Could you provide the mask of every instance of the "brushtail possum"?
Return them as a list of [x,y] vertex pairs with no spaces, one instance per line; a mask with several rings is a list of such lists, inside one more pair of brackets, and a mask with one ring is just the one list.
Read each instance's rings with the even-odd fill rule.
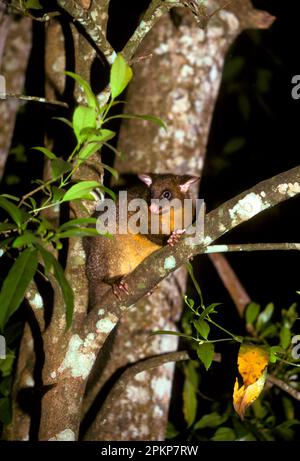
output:
[[[90,286],[90,309],[99,304],[106,292],[112,288],[118,298],[122,291],[127,293],[127,286],[122,281],[122,277],[133,271],[146,257],[166,244],[173,245],[185,230],[181,228],[176,228],[176,209],[171,208],[170,213],[165,213],[166,205],[176,199],[183,203],[184,199],[190,198],[190,186],[200,178],[194,176],[166,174],[161,175],[153,174],[141,174],[138,178],[142,181],[140,185],[132,187],[127,190],[127,200],[129,204],[132,199],[143,199],[146,205],[148,228],[149,232],[145,234],[135,232],[126,221],[127,233],[120,233],[120,226],[119,219],[121,215],[128,219],[133,215],[132,211],[121,212],[117,195],[116,204],[116,219],[117,225],[115,234],[110,238],[104,236],[86,237],[84,244],[87,255],[87,275]],[[152,219],[156,214],[158,225],[158,232],[153,232],[151,226]],[[96,217],[101,217],[102,212],[97,212]],[[193,216],[191,215],[189,220],[191,225]],[[160,204],[156,204],[158,199]]]

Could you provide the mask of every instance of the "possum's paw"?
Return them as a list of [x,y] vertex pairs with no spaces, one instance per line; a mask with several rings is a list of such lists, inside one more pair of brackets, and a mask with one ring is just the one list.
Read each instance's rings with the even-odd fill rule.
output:
[[187,231],[184,229],[178,229],[174,231],[173,231],[169,238],[167,242],[170,246],[173,246],[180,240],[181,236]]
[[121,279],[120,280],[112,284],[112,287],[114,295],[116,296],[118,300],[121,300],[121,295],[125,293],[125,294],[129,295],[128,284]]

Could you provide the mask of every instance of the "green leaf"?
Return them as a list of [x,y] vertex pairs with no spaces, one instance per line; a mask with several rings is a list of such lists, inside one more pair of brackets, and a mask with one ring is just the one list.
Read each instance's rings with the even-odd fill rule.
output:
[[[101,149],[102,145],[107,141],[111,139],[115,136],[115,133],[110,130],[106,130],[102,129],[100,134],[96,135],[90,135],[86,140],[86,142],[82,149],[79,152],[78,156],[79,160],[86,160],[92,155],[96,152]],[[82,133],[84,133],[84,130],[82,130]]]
[[273,314],[274,309],[274,305],[273,303],[269,303],[263,311],[259,314],[256,324],[256,330],[259,331],[264,327],[271,318]]
[[78,75],[72,72],[66,70],[65,74],[74,79],[82,88],[85,93],[87,98],[87,102],[89,107],[94,109],[98,107],[98,102],[96,97],[91,89],[91,88],[88,82]]
[[64,272],[61,266],[57,260],[53,256],[53,264],[54,274],[61,288],[66,308],[66,324],[68,329],[71,326],[72,322],[74,306],[74,296],[73,291],[68,281],[65,276]]
[[19,202],[20,198],[16,196],[9,194],[1,194],[2,197],[5,197],[9,199],[14,200],[14,201]]
[[19,208],[14,204],[13,203],[2,196],[0,196],[0,207],[4,209],[10,215],[14,222],[19,226],[27,219],[29,219],[29,215],[23,210]]
[[207,371],[209,369],[213,360],[214,354],[214,347],[212,343],[207,343],[197,346],[197,354],[199,358],[204,365]]
[[288,310],[283,309],[282,312],[282,314],[283,324],[291,329],[293,325],[298,318],[297,307],[297,303],[293,303],[288,309]]
[[257,317],[260,311],[260,305],[254,302],[253,302],[249,304],[246,309],[246,323],[249,325],[253,325],[253,324]]
[[219,426],[225,422],[228,418],[228,415],[226,414],[221,415],[216,412],[212,412],[212,413],[204,415],[194,426],[194,430],[201,429],[209,427],[210,428],[214,428]]
[[29,202],[30,201],[32,209],[38,208],[37,207],[36,200],[32,197],[28,197]]
[[105,192],[115,201],[116,199],[116,194],[110,189],[102,185],[99,185],[99,188]]
[[295,433],[294,429],[291,429],[292,426],[300,424],[300,421],[299,421],[295,419],[295,420],[284,421],[284,422],[274,428],[274,432],[280,441],[281,440],[287,441],[291,441],[295,440]]
[[234,441],[236,440],[236,436],[234,432],[231,428],[227,427],[220,427],[222,428],[218,428],[211,440],[216,441]]
[[258,90],[262,93],[267,93],[269,90],[272,77],[272,73],[270,70],[264,69],[258,69],[257,72],[257,86]]
[[45,268],[45,274],[46,274],[50,271],[53,266],[53,255],[41,245],[38,244],[37,247],[43,259]]
[[55,154],[48,149],[44,147],[35,146],[37,147],[33,147],[30,149],[36,150],[41,152],[47,157],[52,160],[56,159],[58,157]]
[[193,321],[193,323],[195,327],[200,334],[206,340],[210,331],[210,327],[208,323],[206,321],[202,320],[199,321],[195,320],[197,321]]
[[270,349],[271,352],[274,353],[283,354],[285,353],[284,349],[280,346],[272,346]]
[[293,420],[295,417],[295,409],[293,403],[291,399],[285,396],[282,396],[282,403],[286,420]]
[[0,294],[0,329],[2,330],[10,316],[18,309],[24,297],[25,292],[36,271],[38,263],[38,254],[37,250],[25,249],[18,257],[11,268],[3,283]]
[[66,192],[64,189],[56,187],[57,186],[53,186],[51,187],[52,197],[52,202],[54,203],[61,202]]
[[4,223],[0,223],[0,232],[4,232],[9,230],[16,229],[16,225],[14,224]]
[[9,424],[11,422],[12,416],[10,400],[8,397],[5,397],[0,399],[0,421],[5,425]]
[[109,117],[105,120],[105,123],[113,119],[119,119],[117,118],[124,119],[136,119],[150,121],[156,124],[162,128],[166,131],[167,131],[167,127],[165,123],[158,117],[154,116],[150,114],[139,114],[141,115],[135,114],[121,114]]
[[208,315],[212,313],[216,313],[215,308],[216,307],[222,304],[223,303],[213,303],[206,308],[205,308],[199,317],[198,320],[199,321],[203,319]]
[[68,281],[65,276],[64,272],[61,266],[54,256],[47,250],[43,246],[38,246],[40,252],[45,263],[45,268],[46,274],[53,266],[54,275],[58,282],[60,286],[64,300],[66,308],[66,319],[67,329],[71,326],[73,316],[74,304],[74,296],[73,291]]
[[269,337],[267,338],[270,338],[275,337],[277,334],[277,327],[275,324],[271,324],[264,328],[263,330],[259,335],[259,336],[261,339]]
[[186,377],[191,383],[194,387],[196,389],[198,388],[199,382],[199,373],[198,368],[199,370],[199,365],[198,361],[192,360],[190,360],[184,364],[184,373]]
[[90,193],[93,189],[97,188],[102,187],[98,182],[94,181],[82,181],[72,186],[71,187],[65,194],[62,200],[64,202],[78,199],[82,199],[86,197],[86,195]]
[[4,239],[0,241],[0,249],[2,250],[1,255],[2,256],[4,252],[5,249],[6,251],[9,247],[11,243],[14,239],[14,237],[11,237]]
[[38,10],[43,8],[39,1],[40,0],[25,0],[25,5],[26,9],[33,9]]
[[256,419],[261,419],[265,418],[268,413],[268,409],[266,405],[262,402],[261,398],[259,398],[253,402],[252,407],[254,414]]
[[107,141],[115,137],[116,133],[113,131],[106,129],[83,129],[81,134],[88,134],[86,142],[96,142],[101,143],[105,141]]
[[57,120],[60,121],[65,124],[72,129],[73,129],[72,123],[70,122],[71,121],[63,117],[53,117],[53,120]]
[[122,161],[124,158],[124,154],[120,151],[115,148],[110,144],[105,142],[103,142],[103,146],[104,145],[115,153],[115,155],[116,155],[121,158]]
[[190,426],[192,425],[195,419],[197,410],[197,399],[196,390],[194,386],[188,378],[186,378],[184,383],[183,390],[183,410],[184,416],[186,423]]
[[276,362],[278,358],[277,354],[279,354],[279,355],[284,353],[284,348],[283,350],[281,346],[272,346],[269,350],[269,359],[270,363],[276,363]]
[[235,58],[230,59],[224,68],[223,76],[223,80],[232,80],[238,76],[244,66],[246,60],[242,57],[233,57]]
[[82,130],[86,128],[96,128],[96,112],[94,108],[83,106],[78,106],[75,110],[73,116],[72,123],[74,132],[78,142],[81,143],[85,141],[88,136],[83,133],[82,135]]
[[238,106],[241,113],[246,121],[248,121],[250,117],[251,113],[251,105],[250,100],[248,95],[242,93],[238,95]]
[[194,312],[195,312],[193,308],[194,308],[195,301],[191,298],[188,298],[185,294],[184,299],[184,300],[187,306]]
[[58,178],[65,173],[71,171],[72,169],[72,165],[68,162],[60,158],[57,158],[51,161],[51,165],[52,179],[56,179]]
[[232,139],[226,143],[223,149],[223,151],[225,154],[229,154],[234,153],[240,150],[245,145],[246,141],[246,139],[241,137],[237,137]]
[[4,359],[0,359],[0,371],[3,378],[11,375],[13,368],[14,361],[15,359],[15,355],[12,351],[7,348],[6,353],[6,358]]
[[160,335],[164,334],[177,336],[189,339],[195,339],[191,336],[190,336],[170,330],[158,330],[151,332],[151,336],[154,335]]
[[92,217],[88,217],[84,218],[78,218],[70,220],[60,226],[59,231],[62,231],[67,229],[72,228],[77,225],[80,226],[83,224],[92,224],[96,225],[97,219],[98,218]]
[[94,154],[101,149],[102,146],[101,143],[96,142],[92,142],[92,143],[85,144],[83,148],[79,151],[78,157],[81,164],[84,160],[85,161]]
[[36,240],[36,236],[31,232],[25,232],[24,234],[18,237],[13,241],[12,246],[14,248],[19,248],[23,246],[27,246],[35,242]]
[[99,234],[96,228],[88,228],[74,227],[76,228],[66,230],[66,231],[59,233],[58,233],[53,237],[53,241],[54,240],[65,238],[76,237],[95,236],[99,236]]
[[282,326],[280,332],[280,343],[283,348],[286,349],[290,346],[291,342],[291,333],[290,329],[286,326]]
[[106,170],[110,172],[114,178],[119,179],[119,176],[118,171],[111,167],[105,164],[101,163],[101,166]]
[[191,263],[189,261],[186,265],[187,268],[190,276],[198,294],[201,302],[201,307],[204,306],[203,298],[200,286],[197,281],[195,277],[193,267]]
[[[12,377],[10,376],[8,376],[2,379],[1,378],[0,385],[0,394],[2,394],[4,396],[9,396],[11,391]],[[0,366],[1,369],[1,365]],[[0,363],[1,364],[1,361]]]
[[123,56],[119,53],[116,58],[111,68],[110,77],[111,96],[112,100],[113,100],[122,93],[130,81],[133,75],[132,71],[130,67],[126,62]]
[[179,432],[171,422],[168,422],[167,425],[165,437],[168,441],[168,439],[172,439],[179,435]]

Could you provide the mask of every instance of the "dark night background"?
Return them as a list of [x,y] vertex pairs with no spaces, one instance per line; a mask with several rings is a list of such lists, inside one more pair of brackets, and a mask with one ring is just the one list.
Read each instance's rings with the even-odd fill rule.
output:
[[[214,115],[199,196],[204,199],[209,210],[260,181],[293,167],[299,164],[300,138],[300,100],[292,100],[292,76],[300,74],[300,38],[299,19],[300,5],[296,6],[298,2],[262,1],[252,1],[255,7],[267,10],[278,18],[269,31],[246,31],[238,38],[228,53],[221,87]],[[252,299],[263,306],[272,301],[278,313],[300,297],[295,292],[300,290],[299,269],[299,255],[296,251],[284,252],[261,252],[228,255],[228,260],[237,273]],[[294,198],[259,216],[252,221],[241,226],[223,239],[223,243],[280,242],[300,242],[299,221],[299,198]],[[200,257],[196,262],[199,280],[206,304],[213,302],[223,302],[218,320],[224,327],[239,334],[244,334],[241,322],[231,300],[207,257]],[[34,102],[23,107],[16,128],[14,145],[23,144],[26,148],[43,144],[43,133],[46,125],[50,132],[61,129],[61,125],[50,120],[55,114]],[[130,1],[112,0],[111,5],[111,15],[108,37],[114,47],[120,49],[132,31],[142,9],[149,2],[138,0]],[[21,152],[11,156],[7,165],[5,191],[18,195],[26,189],[26,185],[18,182],[18,176],[27,180],[42,175],[42,157],[35,153],[30,155],[30,161],[25,161]],[[35,24],[35,40],[27,77],[27,94],[43,95],[43,25]],[[216,395],[211,397],[217,398],[219,389],[215,389]]]

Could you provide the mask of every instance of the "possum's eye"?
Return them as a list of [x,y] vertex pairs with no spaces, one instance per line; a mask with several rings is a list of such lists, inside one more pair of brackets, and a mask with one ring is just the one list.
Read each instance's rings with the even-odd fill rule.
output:
[[172,193],[170,191],[166,190],[161,194],[161,198],[164,199],[170,200],[172,196]]

